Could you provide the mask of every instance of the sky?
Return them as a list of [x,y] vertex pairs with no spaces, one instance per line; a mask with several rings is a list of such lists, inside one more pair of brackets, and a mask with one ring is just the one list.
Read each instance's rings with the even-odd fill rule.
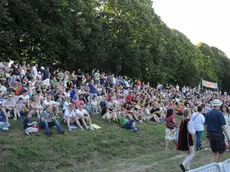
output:
[[161,17],[162,21],[166,23],[168,27],[176,29],[183,33],[190,39],[192,43],[196,45],[197,43],[202,42],[206,43],[211,46],[214,46],[225,52],[230,59],[230,9],[229,11],[230,5],[230,0],[153,0],[153,7],[156,13]]

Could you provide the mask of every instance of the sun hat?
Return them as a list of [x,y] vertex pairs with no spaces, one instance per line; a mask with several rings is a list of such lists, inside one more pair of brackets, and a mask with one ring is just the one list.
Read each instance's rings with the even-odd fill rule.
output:
[[214,107],[218,107],[222,105],[222,102],[220,100],[216,99],[212,102],[212,106]]

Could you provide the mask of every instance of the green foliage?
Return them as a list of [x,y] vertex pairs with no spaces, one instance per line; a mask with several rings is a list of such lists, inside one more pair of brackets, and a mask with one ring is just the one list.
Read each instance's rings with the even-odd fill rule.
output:
[[202,78],[220,83],[222,88],[228,90],[230,85],[228,82],[230,75],[227,70],[230,61],[224,53],[216,48],[201,43],[196,46],[192,44],[188,38],[182,33],[176,30],[168,28],[167,26],[154,11],[151,0],[109,0],[105,1],[99,0],[77,0],[73,1],[67,0],[39,0],[35,1],[23,0],[2,0],[0,3],[0,60],[18,60],[37,61],[39,64],[71,69],[81,68],[89,72],[93,68],[97,68],[103,71],[116,74],[126,75],[155,83],[159,82],[186,85],[197,86]]

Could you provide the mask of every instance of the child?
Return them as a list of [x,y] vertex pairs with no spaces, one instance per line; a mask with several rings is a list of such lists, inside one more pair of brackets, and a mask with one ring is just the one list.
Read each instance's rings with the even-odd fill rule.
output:
[[16,104],[17,112],[17,114],[20,120],[22,120],[21,114],[22,115],[24,115],[25,114],[27,110],[26,106],[23,101],[23,98],[20,97]]
[[93,96],[91,103],[93,115],[97,114],[98,110],[98,103],[96,97],[97,96]]
[[31,118],[31,114],[27,112],[26,111],[24,122],[24,126],[25,134],[29,136],[30,136],[30,134],[38,132],[38,128],[36,128],[37,122],[33,122]]
[[90,115],[91,111],[91,107],[90,102],[87,102],[85,106],[85,109]]
[[189,154],[185,159],[181,165],[180,163],[180,167],[183,172],[186,171],[190,170],[190,163],[194,157],[195,155],[195,150],[194,146],[193,139],[192,135],[195,135],[195,129],[193,128],[193,124],[191,119],[190,121],[191,111],[188,109],[184,109],[183,114],[183,115],[185,118],[185,120],[182,120],[181,123],[179,132],[179,136],[178,141],[177,150],[188,151]]

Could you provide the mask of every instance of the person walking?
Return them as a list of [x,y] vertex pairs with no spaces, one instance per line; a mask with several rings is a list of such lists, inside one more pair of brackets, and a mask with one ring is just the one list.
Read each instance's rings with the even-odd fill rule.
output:
[[186,108],[183,112],[183,117],[184,115],[185,119],[181,121],[179,135],[178,139],[177,150],[188,151],[188,155],[180,165],[180,167],[183,172],[191,170],[190,169],[190,164],[192,160],[195,156],[195,152],[194,145],[193,137],[191,136],[195,135],[195,130],[193,127],[193,122],[191,119],[190,121],[191,113],[190,109]]
[[193,122],[193,126],[196,132],[196,151],[202,150],[201,149],[201,137],[203,130],[204,132],[204,127],[205,119],[203,113],[202,115],[202,110],[203,110],[202,106],[200,106],[197,108],[198,112],[193,113],[191,117],[191,119]]
[[230,143],[230,139],[227,131],[226,124],[224,117],[224,116],[220,110],[220,105],[221,107],[222,103],[220,100],[216,99],[212,102],[212,105],[213,109],[205,115],[205,122],[207,129],[207,137],[209,138],[210,142],[210,146],[212,150],[213,153],[211,158],[211,162],[222,162],[223,160],[223,155],[226,149],[225,138],[225,136],[227,137],[228,141],[228,143]]

